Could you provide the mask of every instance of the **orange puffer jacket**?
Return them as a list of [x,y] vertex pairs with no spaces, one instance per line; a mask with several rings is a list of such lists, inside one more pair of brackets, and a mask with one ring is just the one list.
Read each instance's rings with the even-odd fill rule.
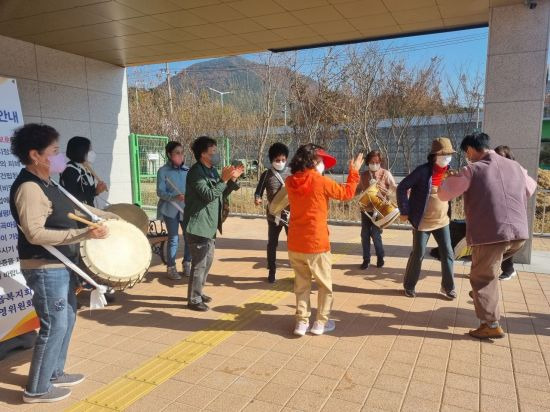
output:
[[327,177],[323,176],[312,168],[302,172],[298,172],[288,177],[285,182],[291,210],[288,237],[288,251],[311,254],[316,253],[322,253],[330,251],[329,232],[327,223],[329,199],[348,200],[354,196],[359,180],[359,175],[356,170],[350,169],[346,184],[339,184]]

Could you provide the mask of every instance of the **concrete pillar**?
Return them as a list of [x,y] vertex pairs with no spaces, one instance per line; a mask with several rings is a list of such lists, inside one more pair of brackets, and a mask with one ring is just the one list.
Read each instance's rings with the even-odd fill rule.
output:
[[[536,178],[538,169],[546,76],[550,18],[550,0],[539,0],[536,9],[530,9],[522,4],[517,4],[492,8],[490,12],[488,56],[487,62],[483,129],[490,136],[494,146],[504,144],[511,147],[517,159],[528,171],[531,177]],[[531,241],[516,257],[517,263],[529,263],[531,256]],[[534,212],[534,197],[529,204],[529,222],[532,234]]]

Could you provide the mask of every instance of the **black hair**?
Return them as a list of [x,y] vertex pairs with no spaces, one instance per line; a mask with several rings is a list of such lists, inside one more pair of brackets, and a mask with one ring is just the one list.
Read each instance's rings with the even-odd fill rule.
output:
[[36,150],[41,154],[46,148],[59,139],[59,134],[53,127],[43,124],[29,123],[15,130],[11,140],[11,151],[13,155],[17,157],[22,164],[27,165],[33,163],[29,156],[29,152],[32,150]]
[[315,168],[316,164],[317,157],[317,152],[319,149],[323,149],[322,147],[311,143],[304,145],[300,146],[293,157],[290,163],[291,173],[293,174],[307,169],[311,169]]
[[436,154],[428,154],[427,158],[428,164],[429,162],[432,166],[435,163],[437,156]]
[[365,157],[365,163],[368,165],[372,159],[373,160],[376,157],[378,157],[380,165],[381,164],[383,164],[383,158],[381,152],[378,150],[372,150],[366,154]]
[[89,138],[78,136],[74,136],[68,141],[66,151],[66,156],[72,161],[78,163],[83,163],[86,159],[86,157],[91,147],[91,142]]
[[508,159],[515,160],[515,158],[512,151],[510,147],[506,145],[499,145],[494,149],[496,153]]
[[201,157],[202,153],[207,152],[209,148],[213,146],[217,146],[216,140],[208,136],[200,136],[194,140],[191,146],[191,150],[192,150],[196,160],[199,161]]
[[480,152],[485,149],[490,149],[490,138],[486,133],[478,132],[465,136],[461,143],[460,147],[462,151],[466,152],[468,147],[472,147],[476,151]]
[[268,153],[269,159],[271,163],[277,156],[283,155],[288,158],[289,153],[289,149],[288,148],[285,144],[278,142],[270,146]]
[[166,154],[169,158],[169,156],[177,147],[183,147],[181,143],[176,141],[170,141],[166,144],[165,149]]

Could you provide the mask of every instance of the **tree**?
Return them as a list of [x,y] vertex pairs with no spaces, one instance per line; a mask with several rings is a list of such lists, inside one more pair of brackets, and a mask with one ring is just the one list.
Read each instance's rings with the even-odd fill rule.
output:
[[377,129],[377,125],[383,116],[377,103],[382,88],[384,68],[384,56],[377,47],[371,45],[362,47],[348,47],[346,51],[347,63],[343,70],[343,80],[346,84],[346,92],[348,99],[346,126],[348,155],[352,156],[359,146],[368,151],[372,150]]
[[[455,148],[459,147],[460,143],[465,136],[472,133],[481,127],[480,113],[484,91],[484,78],[477,72],[473,74],[468,74],[468,70],[461,68],[458,72],[456,76],[447,76],[445,83],[445,92],[446,98],[441,108],[441,114],[444,120],[445,131],[446,135],[450,138]],[[458,149],[457,154],[458,166],[461,166],[465,160],[462,152]]]
[[402,157],[408,172],[412,171],[413,165],[412,155],[420,137],[418,133],[414,133],[413,128],[422,125],[425,121],[427,116],[432,114],[434,107],[440,100],[438,85],[439,81],[439,62],[438,58],[432,58],[429,64],[419,68],[408,68],[403,61],[399,60],[390,61],[385,74],[384,89],[379,99],[380,109],[387,117],[388,133],[384,134],[376,133],[374,139],[377,145],[381,150],[388,162],[388,167],[391,169],[399,159],[399,152],[402,151]]

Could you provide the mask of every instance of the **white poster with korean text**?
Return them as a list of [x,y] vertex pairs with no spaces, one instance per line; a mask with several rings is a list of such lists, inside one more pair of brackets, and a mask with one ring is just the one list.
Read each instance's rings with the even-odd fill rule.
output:
[[15,129],[23,125],[23,119],[16,80],[0,77],[0,342],[7,340],[35,329],[39,326],[35,311],[32,305],[32,291],[27,287],[20,270],[17,248],[17,227],[10,212],[9,199],[10,188],[21,168],[21,164],[11,153],[11,137]]

